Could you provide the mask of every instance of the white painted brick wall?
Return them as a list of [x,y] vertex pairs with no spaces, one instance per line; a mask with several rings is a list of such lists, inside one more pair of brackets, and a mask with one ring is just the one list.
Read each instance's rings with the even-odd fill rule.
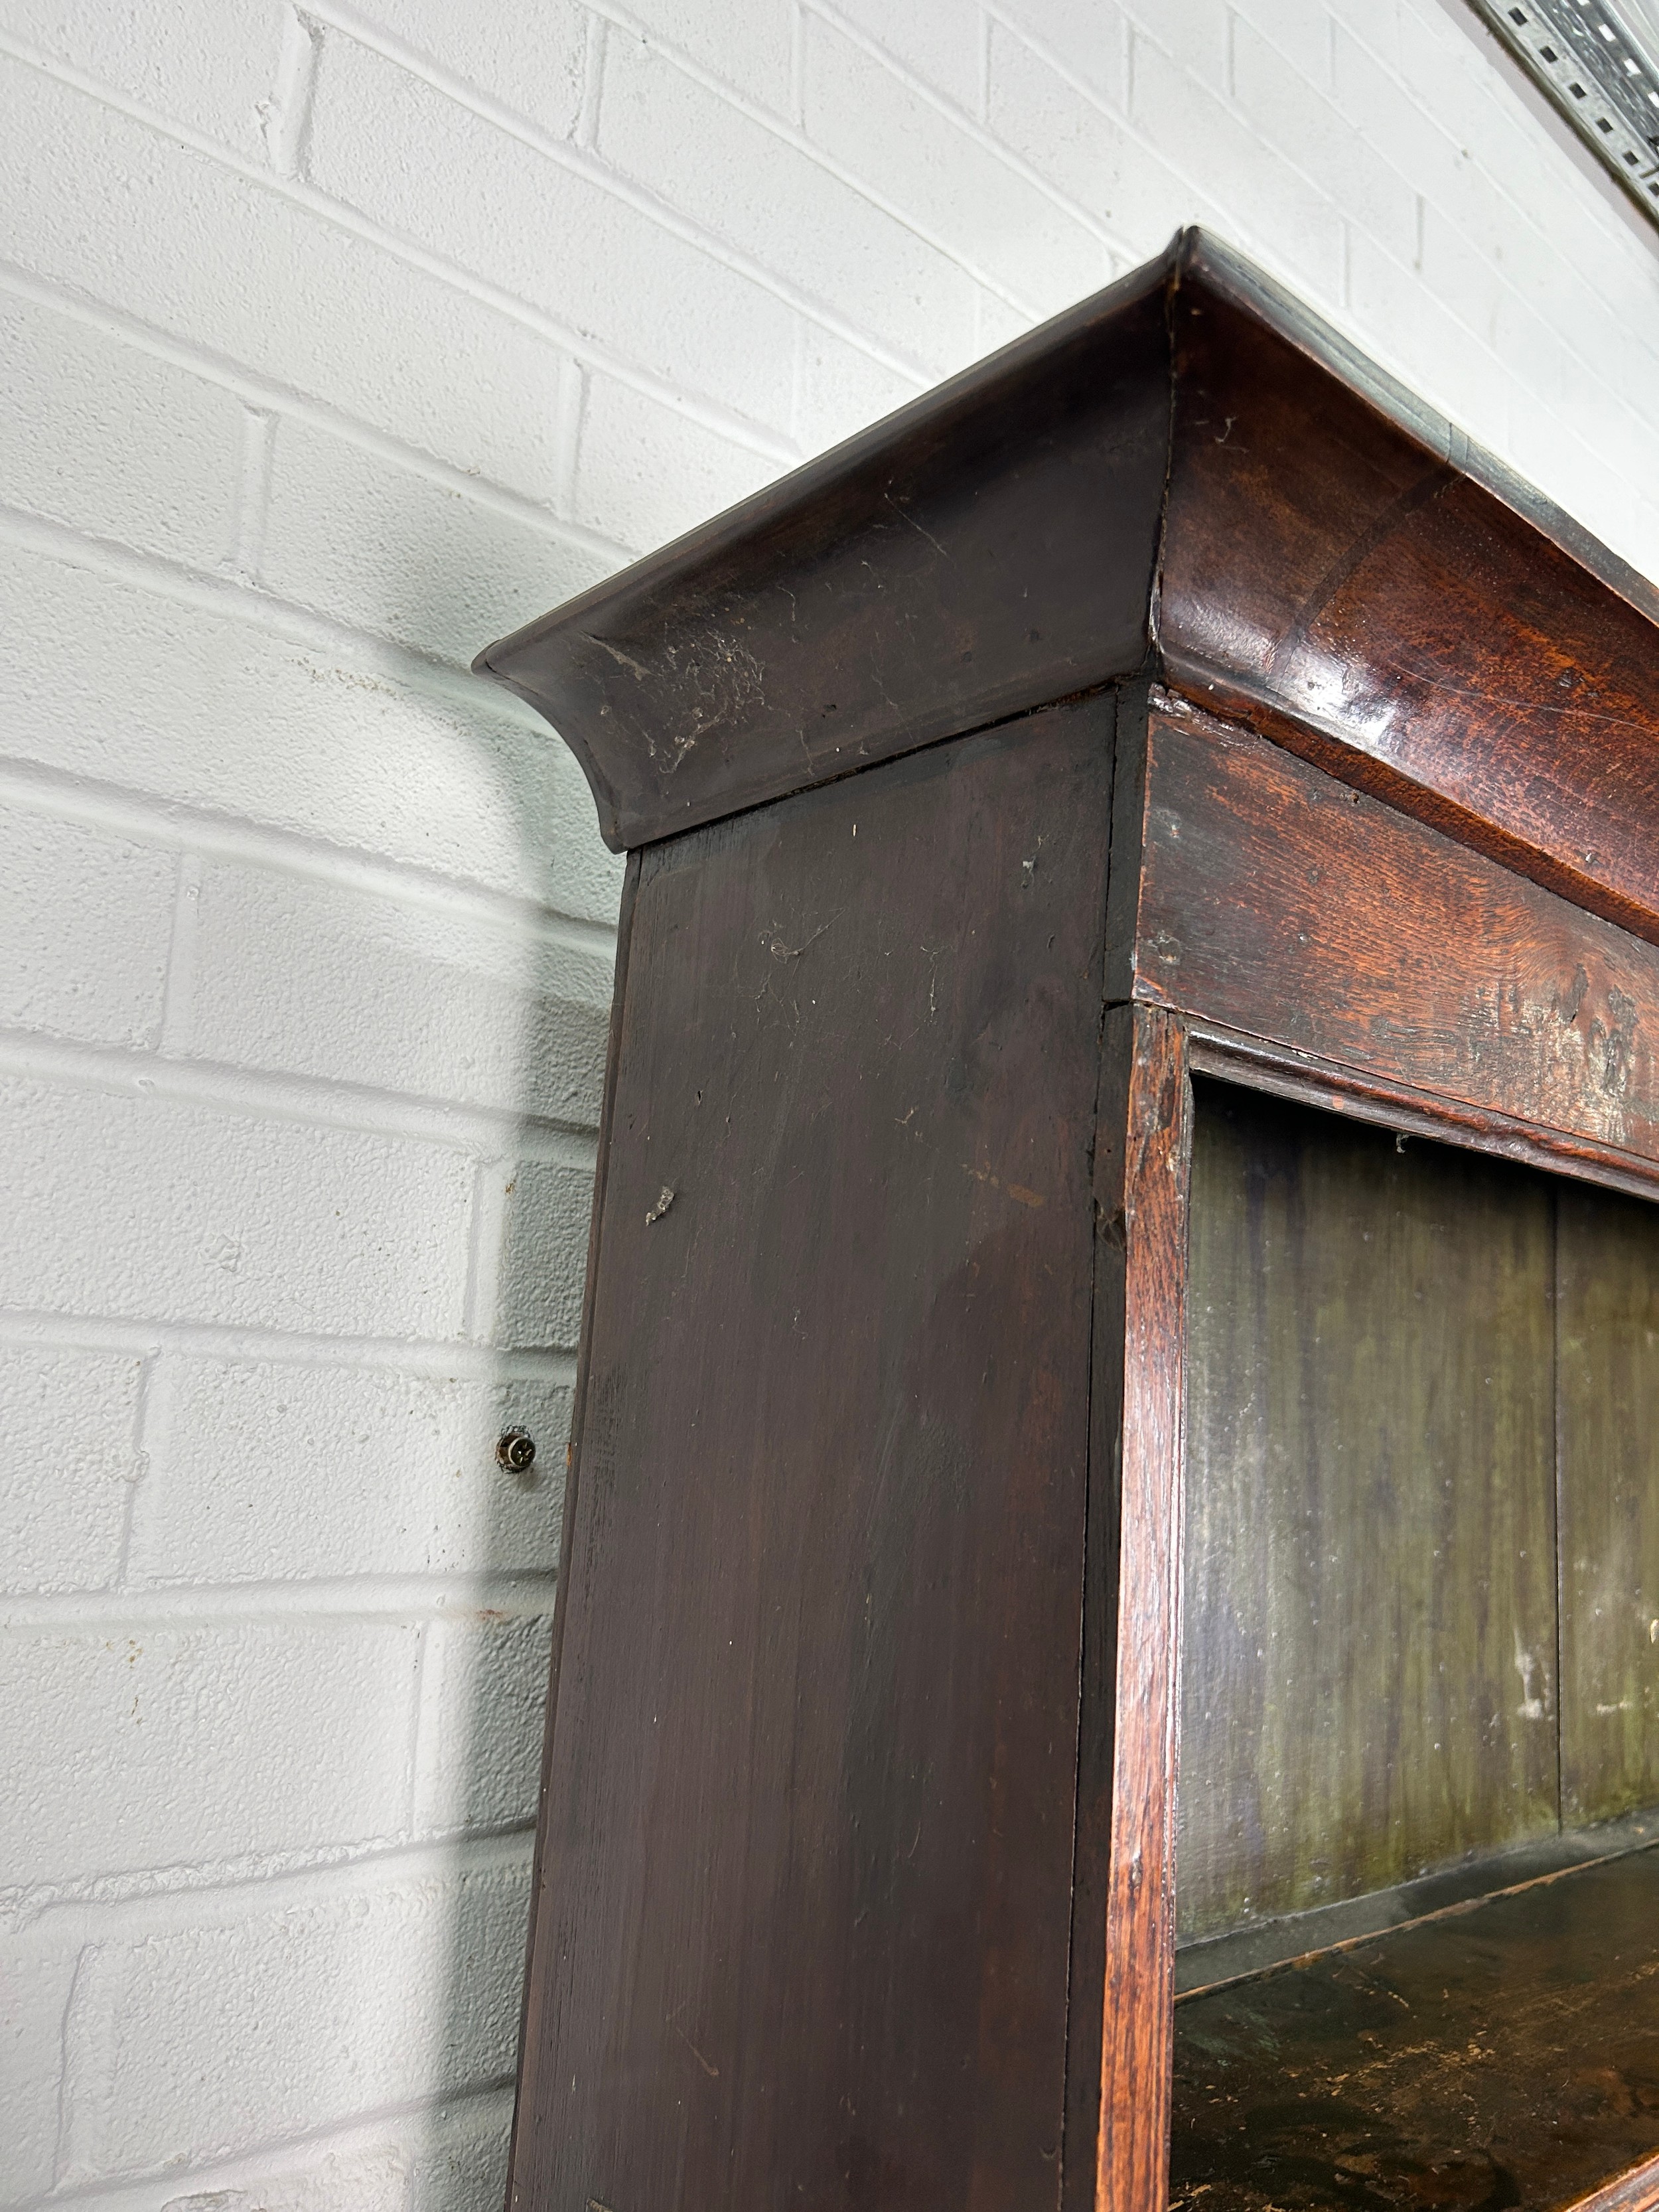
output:
[[[0,0],[0,1077],[8,1234],[0,1242],[0,1663],[11,1785],[0,1808],[0,2197],[4,2212],[484,2212],[501,2191],[542,1696],[618,884],[577,770],[525,709],[464,672],[479,644],[723,505],[1155,250],[1181,222],[1212,222],[1649,572],[1659,571],[1659,298],[1654,245],[1537,117],[1454,0]],[[516,1421],[542,1443],[533,1480],[503,1476],[491,1446]]]

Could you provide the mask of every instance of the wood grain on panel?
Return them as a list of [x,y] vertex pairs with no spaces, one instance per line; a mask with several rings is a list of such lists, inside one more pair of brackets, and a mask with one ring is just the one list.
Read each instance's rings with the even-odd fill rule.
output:
[[[1629,2212],[1650,2202],[1653,2174],[1644,2171],[1659,2148],[1659,1851],[1650,1849],[1556,1877],[1461,1911],[1184,2000],[1177,2008],[1171,2201],[1180,2212],[1408,2212],[1552,2211],[1586,2201]],[[1617,2177],[1626,2178],[1603,2199],[1594,2193]]]
[[1659,951],[1328,776],[1263,739],[1190,712],[1151,715],[1134,987],[1138,994],[1371,1075],[1651,1159],[1659,1154]]
[[623,1000],[550,1760],[514,2179],[520,2212],[705,2212],[720,2205],[1018,2212],[1058,2201],[1079,1678],[1093,1226],[1090,1175],[1097,1087],[1112,709],[1097,702],[915,756],[649,850],[641,865]]
[[1563,1797],[1565,1815],[1572,1820],[1598,1820],[1659,1801],[1659,1206],[1619,1195],[1563,1185],[1559,1195],[1559,1462]]
[[1160,578],[1159,633],[1170,677],[1204,701],[1260,702],[1273,712],[1273,734],[1346,777],[1624,926],[1659,939],[1659,641],[1653,586],[1616,562],[1462,434],[1401,391],[1236,255],[1197,239],[1175,301],[1175,409],[1167,524]]
[[[1095,2212],[1157,2212],[1166,2186],[1174,1935],[1174,1847],[1184,1288],[1190,1097],[1181,1025],[1154,1009],[1118,1006],[1106,1018],[1095,1176],[1097,1291],[1092,1415],[1094,1486],[1109,1510],[1090,1511],[1091,1655],[1084,1702],[1073,1991],[1079,2013],[1071,2056],[1075,2094],[1095,2079],[1094,2019],[1100,2020]],[[1086,2203],[1083,2129],[1067,2139],[1067,2203]],[[1115,1666],[1097,1655],[1110,1635]]]
[[1554,1828],[1557,1820],[1551,1185],[1542,1176],[1470,1153],[1419,1142],[1258,1094],[1207,1084],[1198,1088],[1190,1237],[1178,1922],[1188,1939],[1389,1887],[1462,1856]]

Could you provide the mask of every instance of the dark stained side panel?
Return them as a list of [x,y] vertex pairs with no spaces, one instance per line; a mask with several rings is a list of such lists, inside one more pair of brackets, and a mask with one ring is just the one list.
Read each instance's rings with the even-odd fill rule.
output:
[[1565,1818],[1595,1821],[1659,1802],[1659,1207],[1634,1199],[1564,1184],[1559,1195],[1562,1674],[1562,1781]]
[[1089,1162],[1097,1074],[1113,708],[1099,700],[931,750],[647,850],[634,913],[577,1477],[515,2166],[520,2212],[714,2212],[720,2207],[1023,2212],[1058,2200],[1079,1684],[1092,1232]]
[[1187,1939],[1383,1887],[1480,1850],[1554,1828],[1558,1819],[1553,1543],[1553,1192],[1549,1179],[1509,1164],[1352,1123],[1260,1094],[1199,1084],[1192,1184],[1178,1925]]

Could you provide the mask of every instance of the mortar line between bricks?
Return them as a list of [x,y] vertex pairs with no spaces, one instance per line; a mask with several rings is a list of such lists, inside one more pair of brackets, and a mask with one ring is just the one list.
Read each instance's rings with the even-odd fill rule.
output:
[[1007,15],[994,0],[981,0],[985,18],[1024,47],[1085,102],[1113,125],[1126,126],[1128,122],[1127,102],[1122,106],[1112,102],[1076,72],[1058,50],[1024,24]]
[[[589,0],[594,14],[662,54],[679,73],[806,159],[1018,312],[1030,313],[1030,305],[1012,294],[1000,279],[970,259],[897,202],[890,198],[807,134],[805,126],[804,19],[808,10],[802,7],[801,112],[799,119],[785,116],[748,97],[700,64],[696,58],[612,0]],[[1065,199],[1050,185],[1043,185],[1045,196],[1092,230],[1098,220]],[[992,142],[992,149],[1009,168],[1021,169],[1020,158],[1006,147]],[[651,197],[651,210],[665,204]],[[892,60],[883,52],[880,58],[890,68]],[[792,97],[795,57],[792,52]]]
[[0,1595],[0,1633],[12,1638],[64,1634],[149,1632],[162,1629],[349,1620],[411,1623],[483,1615],[517,1620],[548,1613],[554,1601],[557,1577],[552,1571],[525,1570],[471,1576],[374,1575],[349,1577],[134,1586],[119,1589]]
[[[890,76],[1028,185],[1103,243],[1110,242],[1099,215],[1071,198],[1002,140],[999,139],[967,110],[927,82],[828,0],[800,0],[805,12],[818,18],[882,67]],[[1027,304],[1004,293],[1007,304],[1022,308]],[[988,289],[998,289],[989,279],[982,278]]]
[[[1378,50],[1368,44],[1354,21],[1332,20],[1336,32],[1353,43],[1401,97],[1415,109],[1419,122],[1440,142],[1449,161],[1465,157],[1461,137],[1449,130],[1441,116],[1425,106],[1418,93]],[[1654,264],[1650,228],[1613,185],[1611,202],[1622,219],[1617,226],[1597,225],[1599,240],[1631,262],[1632,280],[1650,281]],[[1584,283],[1572,258],[1561,255],[1559,240],[1488,171],[1492,191],[1512,216],[1558,264],[1569,282],[1581,285],[1586,307],[1601,317],[1607,313],[1606,299],[1596,287]],[[1335,124],[1358,135],[1371,153],[1392,167],[1391,142],[1380,141],[1344,104],[1334,82],[1323,88],[1306,77],[1301,66],[1290,59],[1267,31],[1247,10],[1246,19],[1281,63],[1309,83],[1315,94],[1330,106]],[[1498,96],[1499,73],[1480,64],[1476,49],[1458,33],[1458,49],[1476,64],[1468,75],[1467,92],[1493,112],[1506,129],[1516,133],[1517,118]],[[1631,412],[1626,394],[1605,378],[1595,349],[1571,349],[1570,356],[1625,412]],[[1494,269],[1495,280],[1536,320],[1530,300],[1509,279],[1506,264]],[[1431,196],[1429,202],[1462,238],[1468,235],[1456,219]],[[1601,193],[1600,169],[1579,171],[1579,180]],[[1577,141],[1559,149],[1577,170]],[[1182,64],[1150,31],[1148,34],[1175,67]],[[1534,145],[1530,127],[1516,136],[1517,144]],[[1458,329],[1477,337],[1474,325],[1458,319]],[[1259,143],[1267,143],[1242,114]],[[1369,232],[1365,234],[1383,252],[1381,241]],[[1444,307],[1439,295],[1430,289],[1429,296]],[[1415,272],[1419,289],[1429,289]],[[1470,22],[1480,31],[1479,20],[1471,16]]]
[[156,1441],[155,1430],[164,1426],[167,1409],[160,1403],[167,1388],[167,1377],[158,1373],[162,1356],[154,1352],[142,1362],[137,1380],[132,1429],[133,1468],[125,1500],[116,1575],[117,1584],[125,1583],[128,1577],[140,1506],[140,1493],[150,1478],[154,1464],[153,1443]]
[[161,1352],[225,1362],[359,1369],[479,1385],[539,1382],[574,1388],[577,1355],[573,1348],[560,1346],[491,1346],[473,1342],[325,1335],[239,1324],[167,1321],[118,1316],[71,1314],[16,1307],[0,1309],[0,1345],[62,1349],[143,1358]]
[[[800,456],[783,449],[768,428],[706,394],[696,398],[670,380],[608,349],[532,303],[370,218],[302,179],[289,179],[179,122],[176,122],[15,36],[0,30],[0,53],[139,125],[375,247],[572,352],[590,359],[623,381],[690,416],[700,406],[706,423],[787,466]],[[744,265],[722,242],[687,223],[674,234],[715,262],[819,325],[866,356],[914,380],[927,382],[936,374],[881,347],[872,337],[802,295],[799,301],[784,299],[781,280],[759,264]],[[587,179],[666,230],[674,230],[654,204],[636,204],[607,169]]]
[[[128,100],[94,79],[55,61],[27,44],[0,32],[0,53],[9,53],[21,63],[120,112],[211,160],[226,161],[250,180],[270,186],[283,182],[273,173],[234,155],[234,150]],[[664,403],[720,434],[750,446],[753,449],[787,465],[800,458],[798,447],[781,453],[770,444],[757,447],[751,435],[748,418],[734,414],[723,416],[717,403],[705,404],[693,399],[670,381],[608,353],[576,331],[553,331],[553,342],[576,356],[588,358],[622,381]],[[1143,151],[1149,143],[1127,112],[1120,115],[1080,80],[1058,67],[1056,71],[1073,89],[1119,125]],[[1412,97],[1409,88],[1381,54],[1367,44],[1352,25],[1345,22],[1340,27],[1355,40],[1376,66],[1406,97]],[[1589,356],[1575,351],[1571,356],[1597,385],[1627,408],[1624,397],[1598,373],[1596,363]],[[399,240],[391,234],[380,235],[364,220],[355,224],[365,237],[406,259],[411,258]],[[1644,267],[1651,263],[1644,240],[1621,225],[1615,240],[1631,257],[1644,255]],[[1506,204],[1544,246],[1551,243],[1524,207],[1507,193],[1502,193]],[[1098,233],[1111,249],[1132,261],[1135,252],[1107,226]],[[1023,39],[1048,64],[1048,55],[1030,40],[1018,25],[1006,24],[1012,33]],[[1450,148],[1454,143],[1436,117],[1426,114],[1425,118]],[[914,80],[916,89],[937,106],[939,97],[919,80]],[[902,371],[920,385],[927,380],[927,373],[915,368]],[[840,29],[846,28],[849,38],[859,34],[827,10],[819,10]],[[1175,161],[1167,161],[1171,172],[1190,185],[1193,181]],[[855,333],[851,342],[868,354],[872,350],[864,335]],[[433,270],[443,281],[453,281],[454,272],[443,266]],[[255,374],[248,371],[246,378],[250,391],[264,387]],[[324,215],[338,205],[323,197],[323,207],[311,210]],[[1135,27],[1158,46],[1157,37],[1135,18]],[[1010,149],[993,142],[994,150],[1003,158],[1010,157]],[[884,67],[895,68],[891,58],[878,49]],[[31,279],[45,291],[53,289],[48,280]],[[1345,112],[1338,107],[1337,113],[1345,125],[1353,127]],[[175,342],[183,354],[191,351],[185,342]],[[1257,240],[1257,258],[1272,258],[1263,253]],[[57,296],[69,300],[76,296],[67,291]],[[1526,307],[1524,296],[1516,291],[1512,295]],[[328,410],[319,409],[319,420],[328,416]],[[285,388],[272,385],[268,389],[280,393]],[[1177,57],[1170,57],[1176,67],[1182,67]],[[112,323],[117,319],[116,311],[108,311]],[[234,372],[225,372],[225,380],[229,383]],[[526,314],[538,315],[540,312],[526,308]],[[467,479],[474,487],[483,480]],[[1614,240],[1614,234],[1607,231],[1605,237]],[[89,320],[96,311],[95,305],[88,313]],[[351,417],[337,418],[349,423]],[[1268,149],[1277,158],[1277,149]],[[146,327],[135,322],[133,328]],[[1459,329],[1469,328],[1460,322]]]
[[[434,2137],[427,2122],[454,2115],[461,2124],[456,2139],[490,2124],[504,2126],[512,2116],[514,2084],[510,2076],[434,2093],[424,2098],[378,2109],[299,2135],[284,2135],[225,2159],[168,2168],[165,2177],[99,2180],[53,2189],[50,2196],[12,2208],[14,2212],[55,2212],[55,2208],[93,2205],[97,2212],[162,2212],[199,2196],[211,2201],[222,2192],[246,2192],[246,2202],[255,2203],[274,2183],[292,2178],[283,2170],[290,2159],[342,2158],[391,2148],[412,2159],[432,2147]],[[476,2118],[464,2108],[478,2107]]]
[[[37,1884],[5,1892],[4,1917],[12,1925],[51,1925],[68,1941],[142,1940],[143,1935],[239,1926],[246,1922],[250,1896],[270,1899],[272,1911],[364,1887],[363,1876],[375,1877],[380,1887],[494,1873],[529,1874],[534,1840],[534,1820],[421,1838],[373,1838],[298,1850],[244,1854],[232,1860],[155,1866],[82,1878],[74,1887]],[[178,1908],[187,1899],[192,1909],[186,1918]]]
[[[270,412],[322,431],[488,511],[537,527],[550,537],[622,565],[637,557],[639,551],[561,512],[553,499],[544,502],[398,437],[291,385],[260,374],[212,349],[178,337],[143,319],[0,258],[0,289],[70,318],[145,355],[229,392],[252,409]],[[558,348],[561,366],[580,365],[568,348]],[[751,444],[722,429],[718,434],[749,451]]]
[[356,629],[301,605],[214,573],[79,530],[30,511],[0,503],[0,537],[21,548],[203,611],[218,619],[240,621],[350,667],[366,667],[406,688],[419,690],[465,713],[488,711],[545,741],[550,733],[544,718],[503,687],[464,670],[457,664],[381,635]]
[[[344,0],[317,0],[309,10],[316,18],[418,79],[476,118],[612,197],[745,279],[760,283],[778,300],[899,375],[926,378],[929,373],[915,359],[848,320],[836,308],[605,162],[596,153],[546,131],[351,8]],[[746,98],[612,3],[589,9],[595,18],[640,39],[665,54],[672,66],[751,122],[798,150],[981,283],[1001,292],[1000,283],[979,271],[838,165],[824,151],[793,132],[785,118]]]
[[[1000,280],[967,258],[897,203],[894,202],[805,133],[805,127],[746,97],[612,0],[589,0],[596,13],[664,53],[678,70],[746,118],[796,150],[951,261],[1016,310],[1030,312],[1029,304],[1010,292]],[[919,95],[1006,167],[1021,177],[1051,203],[1096,235],[1101,235],[1099,217],[1046,179],[1009,146],[983,129],[968,111],[957,106],[913,74],[888,51],[843,18],[811,0],[803,0],[801,15],[815,13],[856,43],[897,81]]]
[[391,1091],[364,1085],[143,1050],[68,1042],[27,1031],[0,1029],[0,1074],[106,1092],[198,1105],[222,1114],[436,1145],[468,1157],[528,1161],[592,1173],[596,1155],[597,1131],[591,1124],[565,1123],[552,1117]]
[[0,757],[0,801],[204,858],[233,861],[526,936],[553,950],[595,955],[615,962],[616,924],[562,912],[531,899],[445,876],[387,857],[362,853],[277,826],[212,811],[45,764]]

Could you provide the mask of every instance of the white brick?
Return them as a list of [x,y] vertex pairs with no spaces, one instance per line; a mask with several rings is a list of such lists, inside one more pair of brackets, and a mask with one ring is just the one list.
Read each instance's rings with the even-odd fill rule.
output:
[[681,205],[707,228],[810,294],[878,333],[887,343],[943,369],[971,346],[975,285],[961,268],[776,132],[740,116],[644,42],[613,31],[608,40],[598,147],[605,161],[654,192]]
[[592,1185],[591,1170],[527,1160],[509,1173],[505,1189],[505,1224],[499,1267],[493,1282],[493,1318],[486,1318],[485,1333],[489,1340],[506,1346],[574,1349],[579,1340]]
[[311,1076],[553,1119],[574,1128],[596,1127],[601,1103],[614,965],[607,954],[558,942],[532,925],[492,924],[415,903],[335,888],[313,879],[226,864],[204,867],[199,891],[191,1007],[170,1048],[222,1062]]
[[428,1630],[422,1675],[414,1819],[416,1833],[452,1833],[478,1826],[502,1828],[533,1823],[536,1813],[550,1653],[550,1618],[538,1616],[501,1621],[487,1618],[438,1620]]
[[224,562],[234,549],[245,409],[230,392],[59,311],[0,292],[0,374],[8,386],[8,405],[0,413],[0,502],[49,516],[83,531],[208,568]]
[[113,1355],[0,1346],[0,1431],[5,1441],[0,1458],[0,1588],[13,1591],[94,1589],[112,1583],[118,1572],[132,1485],[140,1474],[137,1426],[142,1366],[137,1359]]
[[924,387],[917,380],[904,376],[828,331],[810,331],[803,342],[797,397],[796,435],[805,452],[815,454],[915,399]]
[[377,0],[370,12],[376,25],[556,138],[573,137],[580,118],[585,81],[588,15],[578,0],[493,0],[488,8],[459,9],[452,0]]
[[967,112],[978,116],[981,107],[981,60],[985,19],[976,0],[840,0],[838,12],[913,74],[921,78]]
[[506,514],[303,422],[282,422],[275,434],[260,579],[273,592],[349,623],[466,665],[485,645],[598,581],[621,564],[561,535],[556,525]]
[[246,1893],[197,1927],[100,1946],[85,1966],[70,2016],[64,2181],[86,2183],[234,2153],[418,2099],[500,2081],[514,2066],[530,1875],[526,1857],[502,1863],[499,1845],[475,1866],[399,1879],[396,1873],[320,1878],[281,1905]]
[[740,93],[781,113],[787,112],[791,100],[792,30],[796,11],[790,0],[702,0],[690,7],[682,0],[629,0],[627,14],[662,42],[683,53]]
[[473,2098],[433,2114],[412,2171],[408,2212],[492,2212],[505,2201],[513,2104],[510,2093]]
[[64,2060],[64,2025],[78,1958],[78,1945],[57,1942],[38,1929],[0,1935],[0,2207],[17,2204],[48,2191],[54,2179]]
[[154,1042],[161,1018],[175,893],[177,857],[167,852],[21,809],[0,811],[0,1025],[39,1030],[59,1037],[131,1046]]
[[1349,272],[1350,319],[1375,356],[1483,442],[1498,449],[1506,441],[1507,419],[1498,411],[1500,387],[1492,357],[1453,308],[1425,291],[1421,278],[1376,249],[1362,233],[1352,240]]
[[[1329,0],[1231,0],[1234,14],[1274,48],[1283,62],[1294,75],[1328,92],[1332,81],[1334,22]],[[1237,78],[1237,50],[1235,44],[1234,65]]]
[[1272,244],[1257,249],[1316,303],[1335,303],[1340,296],[1344,226],[1337,206],[1293,170],[1286,156],[1262,143],[1220,99],[1213,97],[1146,40],[1138,36],[1134,51],[1133,117],[1172,167],[1183,176],[1206,180],[1231,214],[1225,234],[1248,247],[1261,239]]
[[[358,1368],[164,1358],[150,1385],[156,1450],[136,1501],[129,1574],[136,1583],[283,1580],[339,1575],[469,1575],[503,1570],[550,1571],[557,1564],[570,1395],[562,1384],[524,1382],[489,1384]],[[495,1442],[506,1426],[525,1426],[538,1443],[538,1457],[528,1478],[504,1474],[495,1460]]]
[[144,5],[64,4],[64,0],[0,0],[0,27],[136,102],[257,157],[264,154],[262,105],[270,94],[278,64],[283,10],[274,0],[144,0]]
[[0,590],[12,617],[0,630],[0,710],[10,752],[82,775],[119,777],[166,799],[252,819],[560,904],[564,911],[609,921],[615,916],[623,864],[599,844],[592,798],[575,760],[550,731],[528,726],[491,684],[478,678],[465,708],[266,630],[0,545]]
[[[1289,68],[1279,52],[1243,21],[1234,26],[1233,79],[1236,104],[1266,143],[1280,144],[1304,175],[1314,180],[1373,243],[1409,264],[1417,241],[1417,195],[1403,177],[1360,139],[1332,102],[1303,75]],[[1328,60],[1328,43],[1309,58],[1314,66]]]
[[806,30],[805,121],[809,135],[891,204],[896,204],[965,263],[1004,285],[1022,307],[1036,316],[1052,313],[1099,288],[1111,274],[1109,251],[1097,234],[1028,181],[971,132],[911,92],[848,40],[817,17],[809,17]]
[[8,1235],[0,1243],[0,1306],[362,1334],[444,1338],[459,1328],[465,1279],[471,1164],[447,1147],[242,1115],[153,1097],[70,1091],[13,1078],[0,1083],[0,1120],[10,1194]]
[[419,1626],[347,1620],[145,1631],[143,1634],[11,1635],[0,1640],[0,1674],[10,1745],[1,1863],[9,1887],[84,1881],[126,1872],[386,1839],[406,1832]]
[[1401,15],[1414,15],[1425,7],[1432,9],[1437,0],[1323,0],[1324,7],[1340,27],[1364,41],[1373,54],[1389,66],[1397,68],[1400,58],[1400,28]]
[[557,495],[563,478],[557,392],[567,356],[541,336],[402,258],[297,205],[278,189],[246,178],[69,88],[0,57],[0,256],[325,402],[463,468],[541,500]]
[[1123,224],[1122,212],[1114,206],[1114,180],[1123,161],[1121,133],[1104,118],[1097,107],[1054,70],[1024,41],[994,21],[989,29],[988,107],[990,126],[999,138],[1030,163],[1057,188],[1118,228]]
[[1028,46],[998,32],[993,41],[990,95],[992,125],[1009,145],[1063,191],[1091,207],[1121,244],[1131,265],[1162,250],[1177,228],[1194,221],[1212,223],[1223,236],[1230,234],[1221,209],[1160,156],[1091,105]]
[[[258,2160],[265,2169],[256,2182],[189,2188],[185,2177],[177,2174],[165,2185],[166,2196],[158,2212],[408,2212],[410,2155],[393,2142],[375,2148],[315,2151],[296,2164],[290,2154],[278,2154],[274,2161]],[[127,2197],[121,2212],[141,2212]]]
[[720,512],[777,476],[775,465],[677,411],[609,377],[596,374],[588,383],[579,446],[572,506],[577,519],[641,551],[659,546]]
[[[1228,0],[1142,0],[1127,9],[1135,34],[1136,51],[1150,39],[1189,79],[1218,93],[1225,90],[1227,82],[1229,11]],[[1139,58],[1132,58],[1132,70],[1138,72]]]
[[977,351],[988,356],[1014,341],[1030,330],[1036,319],[1028,312],[1015,308],[988,293],[981,295],[979,315]]
[[1013,29],[1054,58],[1066,75],[1121,112],[1127,91],[1127,24],[1123,9],[1110,0],[998,0],[997,15],[1006,20],[991,24],[993,48]]
[[385,224],[611,348],[637,364],[764,422],[781,422],[795,319],[770,293],[555,159],[505,135],[409,73],[347,40],[331,34],[324,46],[310,137],[309,172],[319,185]]

